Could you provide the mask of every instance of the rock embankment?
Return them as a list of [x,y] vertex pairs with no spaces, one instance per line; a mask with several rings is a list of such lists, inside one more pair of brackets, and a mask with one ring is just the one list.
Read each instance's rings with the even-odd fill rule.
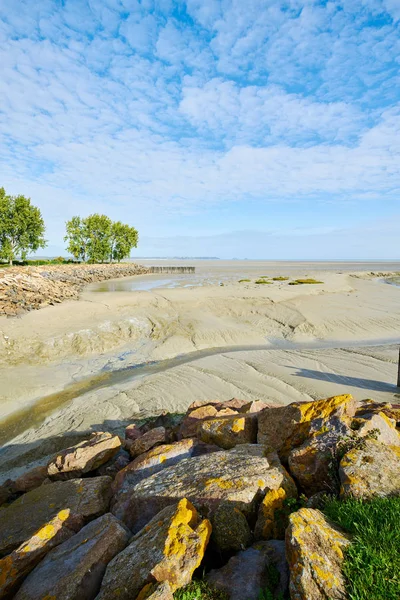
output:
[[0,314],[13,316],[26,311],[32,310],[59,303],[67,299],[77,299],[81,288],[90,283],[116,278],[144,274],[148,272],[145,267],[131,263],[122,263],[124,264],[84,265],[79,264],[34,266],[3,268],[0,272]]
[[276,406],[237,400],[194,403],[182,417],[166,414],[142,424],[133,422],[126,429],[124,439],[112,433],[95,433],[85,441],[59,452],[51,460],[0,487],[0,599],[33,600],[110,600],[173,600],[174,593],[202,572],[205,582],[227,600],[257,600],[262,597],[298,600],[345,600],[347,586],[341,567],[352,538],[328,521],[318,508],[325,493],[343,500],[350,497],[362,500],[400,494],[400,406],[367,401],[357,402],[349,394],[318,401]]

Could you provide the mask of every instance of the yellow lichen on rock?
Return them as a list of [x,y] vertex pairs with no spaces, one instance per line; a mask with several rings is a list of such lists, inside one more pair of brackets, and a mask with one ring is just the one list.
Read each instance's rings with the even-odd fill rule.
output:
[[221,416],[217,418],[211,418],[200,423],[198,429],[198,436],[203,442],[217,445],[224,449],[230,449],[239,444],[255,443],[257,434],[257,422],[255,414],[236,415]]
[[0,560],[0,598],[8,596],[20,583],[23,579],[50,550],[73,535],[78,528],[82,525],[82,521],[72,516],[70,509],[66,509],[59,512],[52,520],[47,523],[9,555]]
[[308,438],[312,424],[316,433],[323,431],[327,426],[327,420],[334,415],[343,418],[351,417],[355,414],[356,404],[351,395],[347,394],[311,402],[299,402],[280,407],[263,409],[258,418],[258,443],[268,444],[272,448],[276,449],[281,457],[286,459],[291,450],[300,445]]
[[153,590],[144,586],[152,581],[159,592],[162,588],[156,584],[168,583],[167,590],[168,594],[190,582],[194,571],[200,566],[212,531],[211,523],[208,519],[201,520],[196,509],[188,499],[184,498],[178,502],[166,507],[132,538],[131,544],[116,556],[108,565],[97,600],[108,600],[112,598],[127,600],[134,598],[147,598],[149,592],[151,597],[161,597],[156,595],[152,596]]
[[286,497],[286,491],[281,487],[276,490],[269,490],[266,494],[260,506],[256,530],[258,539],[259,538],[268,540],[273,538],[278,539],[280,537],[278,530],[278,525],[275,521],[275,517],[276,511],[283,509],[283,504]]
[[389,446],[374,440],[367,440],[363,448],[355,448],[345,454],[340,463],[339,472],[341,483],[341,495],[365,499],[369,499],[375,496],[383,497],[400,494],[400,445]]
[[320,511],[304,508],[289,516],[289,525],[286,531],[286,554],[290,570],[290,592],[292,600],[342,600],[345,596],[344,580],[341,571],[344,550],[350,543],[349,539],[332,525],[328,523]]

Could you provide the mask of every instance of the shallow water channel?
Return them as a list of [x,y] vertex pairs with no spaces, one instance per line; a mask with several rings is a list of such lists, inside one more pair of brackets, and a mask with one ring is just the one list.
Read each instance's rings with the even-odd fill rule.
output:
[[53,412],[86,393],[110,386],[145,377],[210,356],[235,352],[269,350],[297,350],[332,349],[400,344],[400,339],[389,338],[376,341],[339,342],[321,341],[311,343],[291,342],[279,340],[270,340],[266,345],[230,346],[212,348],[191,352],[168,359],[143,363],[111,371],[103,371],[96,375],[84,379],[68,386],[62,391],[46,396],[6,417],[0,424],[0,444],[3,445],[28,429],[39,425]]

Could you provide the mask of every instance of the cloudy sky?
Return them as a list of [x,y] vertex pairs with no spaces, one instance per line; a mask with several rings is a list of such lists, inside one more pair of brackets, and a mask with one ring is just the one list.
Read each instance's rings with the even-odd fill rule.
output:
[[32,0],[0,0],[0,183],[10,194],[23,193],[41,208],[47,224],[48,254],[63,254],[64,223],[70,216],[102,212],[136,226],[140,234],[140,244],[132,256],[214,255],[226,258],[400,258],[400,0]]

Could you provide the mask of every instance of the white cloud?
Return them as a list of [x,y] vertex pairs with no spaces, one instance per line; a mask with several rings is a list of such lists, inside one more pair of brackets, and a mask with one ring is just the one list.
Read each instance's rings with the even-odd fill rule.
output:
[[59,237],[64,220],[72,214],[101,210],[119,218],[139,220],[150,229],[150,213],[163,215],[164,220],[212,205],[259,201],[301,202],[305,199],[376,202],[396,201],[400,187],[400,118],[399,69],[400,39],[395,0],[340,0],[323,5],[315,0],[247,0],[189,0],[185,2],[122,0],[66,0],[63,7],[49,0],[41,2],[39,12],[31,0],[3,1],[0,12],[0,186],[31,195],[47,215],[51,240]]

